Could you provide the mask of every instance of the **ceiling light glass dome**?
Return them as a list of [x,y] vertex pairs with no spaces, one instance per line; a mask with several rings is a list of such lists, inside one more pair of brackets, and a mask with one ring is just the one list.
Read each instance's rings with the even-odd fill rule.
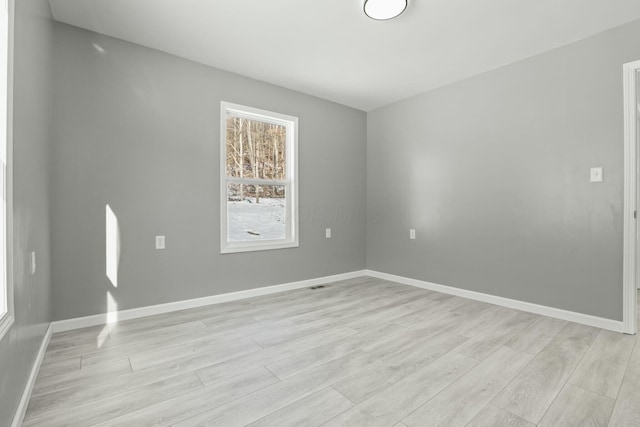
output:
[[364,5],[364,12],[369,17],[376,20],[386,20],[394,18],[403,13],[407,6],[407,0],[365,0]]

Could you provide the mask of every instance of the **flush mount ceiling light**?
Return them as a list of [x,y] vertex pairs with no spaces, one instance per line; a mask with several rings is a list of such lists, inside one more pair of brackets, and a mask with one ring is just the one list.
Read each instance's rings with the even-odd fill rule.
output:
[[394,18],[403,13],[407,6],[407,0],[365,0],[364,5],[364,11],[367,16],[375,20],[386,20]]

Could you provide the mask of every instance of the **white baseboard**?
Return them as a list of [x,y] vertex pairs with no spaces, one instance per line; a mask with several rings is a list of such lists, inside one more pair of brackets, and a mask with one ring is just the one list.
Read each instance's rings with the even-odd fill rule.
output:
[[362,270],[353,272],[294,282],[217,295],[156,305],[52,322],[51,328],[54,333],[110,323],[165,313],[266,295],[360,277],[367,276],[374,277],[416,287],[462,297],[546,316],[618,332],[623,332],[623,322],[565,310],[507,298],[428,282],[371,270]]
[[365,270],[352,272],[288,283],[205,297],[137,308],[70,319],[53,322],[53,333],[60,332],[121,321],[187,309],[260,296],[308,287],[365,276]]
[[41,343],[36,359],[33,365],[26,385],[11,425],[13,427],[18,427],[22,425],[28,406],[33,389],[34,388],[38,373],[43,360],[53,331],[52,324],[49,325]]
[[536,304],[463,289],[452,287],[385,273],[370,270],[366,270],[366,275],[373,277],[398,283],[448,294],[488,303],[555,318],[622,333],[624,331],[623,322],[565,310]]

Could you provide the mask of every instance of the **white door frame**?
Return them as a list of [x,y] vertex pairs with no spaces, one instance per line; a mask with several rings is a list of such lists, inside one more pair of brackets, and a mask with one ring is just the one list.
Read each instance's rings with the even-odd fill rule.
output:
[[640,69],[640,60],[629,63],[623,65],[624,90],[624,205],[623,218],[624,224],[623,233],[623,332],[629,334],[637,334],[636,296],[638,284],[637,268],[638,244],[636,215],[638,194],[638,141],[639,137],[638,120],[638,104],[640,100],[638,96],[638,73]]

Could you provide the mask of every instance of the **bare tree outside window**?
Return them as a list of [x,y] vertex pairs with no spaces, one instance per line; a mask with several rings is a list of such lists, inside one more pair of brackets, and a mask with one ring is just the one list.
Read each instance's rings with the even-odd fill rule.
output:
[[[278,181],[284,181],[286,177],[286,127],[284,126],[236,117],[228,117],[226,129],[226,177],[249,178]],[[275,198],[284,198],[284,193],[265,192],[264,186],[251,186],[247,188],[240,184],[237,196],[239,201],[249,197],[256,199],[256,203],[260,203],[260,197]]]

